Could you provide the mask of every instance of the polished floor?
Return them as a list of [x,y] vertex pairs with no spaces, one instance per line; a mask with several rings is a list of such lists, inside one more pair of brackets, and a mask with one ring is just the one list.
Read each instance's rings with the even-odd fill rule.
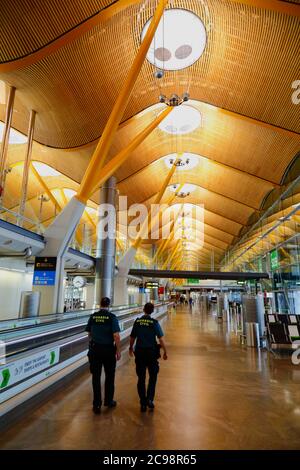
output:
[[191,313],[187,306],[169,314],[164,324],[169,360],[161,362],[156,401],[156,408],[154,413],[140,414],[136,390],[136,379],[133,359],[129,360],[116,371],[116,398],[119,404],[115,410],[104,410],[99,417],[91,413],[91,396],[90,377],[88,373],[78,379],[25,419],[0,437],[0,448],[5,449],[172,449],[300,449],[300,366],[293,366],[289,359],[278,360],[265,352],[259,354],[254,350],[240,345],[236,335],[226,323],[218,322],[215,316],[201,313],[196,306]]

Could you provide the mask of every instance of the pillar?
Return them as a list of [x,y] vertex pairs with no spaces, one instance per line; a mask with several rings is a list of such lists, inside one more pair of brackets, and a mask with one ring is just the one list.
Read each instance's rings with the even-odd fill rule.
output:
[[124,255],[120,261],[118,265],[118,272],[114,279],[114,305],[128,305],[129,302],[128,295],[127,283],[128,279],[128,273],[133,262],[136,254],[137,249],[133,246],[131,246]]
[[[115,209],[116,203],[116,178],[111,176],[101,188],[100,193],[100,209],[97,231],[96,267],[95,280],[95,290],[94,305],[95,307],[99,306],[101,297],[108,297],[113,300],[113,295],[114,287],[113,283],[115,270],[115,258],[116,236],[116,213]],[[102,218],[107,218],[107,215],[101,207],[103,204],[111,206],[114,210],[108,215],[109,225],[108,235],[104,238],[102,233],[100,233],[99,228]]]
[[27,198],[28,181],[32,150],[33,139],[35,123],[36,112],[32,109],[30,116],[28,132],[28,138],[23,170],[22,186],[21,193],[21,199],[19,211],[18,225],[23,226],[23,218],[25,210],[25,206]]
[[56,218],[54,222],[47,228],[45,240],[46,244],[44,249],[39,255],[39,257],[52,258],[56,258],[55,276],[53,285],[33,285],[33,291],[41,291],[40,315],[52,313],[58,313],[63,312],[64,304],[64,283],[65,271],[64,273],[65,258],[76,227],[85,209],[85,205],[73,197],[65,209]]

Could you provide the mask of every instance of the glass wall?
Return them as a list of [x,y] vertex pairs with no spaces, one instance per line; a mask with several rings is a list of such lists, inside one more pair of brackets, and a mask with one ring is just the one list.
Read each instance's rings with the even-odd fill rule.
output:
[[[274,194],[270,195],[266,201],[267,206],[263,215],[231,250],[227,254],[223,262],[222,270],[231,271],[266,272],[270,274],[270,281],[261,281],[262,290],[274,292],[274,309],[279,313],[285,313],[300,314],[300,186],[300,175],[292,181],[288,183],[280,196],[274,202]],[[285,177],[289,179],[289,174]]]

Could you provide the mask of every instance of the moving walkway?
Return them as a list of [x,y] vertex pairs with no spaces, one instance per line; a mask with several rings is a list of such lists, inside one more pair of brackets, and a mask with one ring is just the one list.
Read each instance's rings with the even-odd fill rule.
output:
[[[63,385],[75,375],[83,371],[87,365],[88,336],[85,329],[89,317],[94,310],[86,310],[48,315],[30,319],[8,320],[0,323],[0,339],[1,343],[0,354],[0,426],[5,423],[2,418],[6,417],[14,419],[17,409],[25,411],[24,403],[36,402],[49,394],[53,389]],[[125,343],[130,334],[131,328],[135,320],[142,312],[142,305],[112,307],[112,311],[118,317],[121,330],[121,341]],[[169,302],[160,302],[155,305],[154,318],[160,318],[167,313]]]

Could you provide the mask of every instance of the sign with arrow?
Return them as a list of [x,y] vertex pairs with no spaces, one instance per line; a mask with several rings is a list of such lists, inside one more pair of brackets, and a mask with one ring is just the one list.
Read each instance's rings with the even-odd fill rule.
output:
[[4,369],[3,371],[2,369],[2,374],[0,387],[1,389],[7,386],[9,382],[10,377],[10,373],[9,369]]
[[55,285],[56,265],[56,257],[35,257],[34,273],[33,280],[33,285],[38,286],[36,285],[43,286],[51,286]]
[[6,364],[4,367],[0,368],[0,393],[5,389],[10,386],[22,381],[38,373],[59,362],[60,348],[56,347],[49,350],[42,351],[25,357],[11,363]]

